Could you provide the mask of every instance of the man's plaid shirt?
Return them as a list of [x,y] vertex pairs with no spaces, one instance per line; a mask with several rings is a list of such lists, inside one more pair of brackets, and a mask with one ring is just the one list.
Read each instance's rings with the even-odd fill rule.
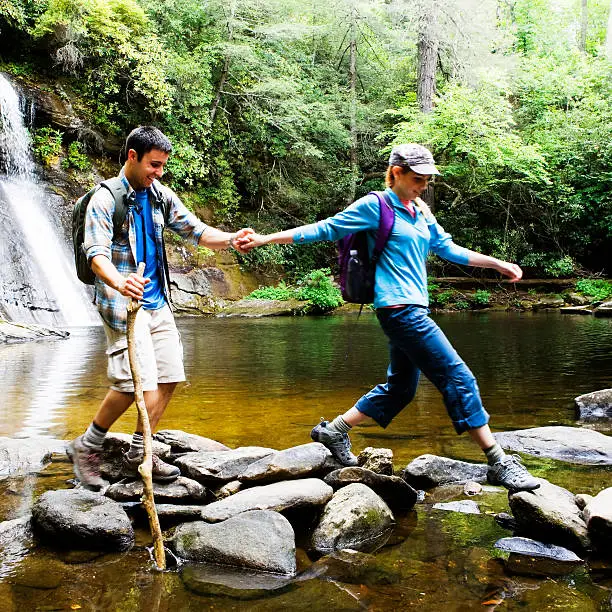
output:
[[[88,262],[97,255],[105,255],[124,277],[138,270],[135,260],[136,250],[136,238],[133,215],[133,206],[136,202],[134,190],[128,183],[123,168],[119,174],[127,188],[128,211],[122,229],[113,242],[113,215],[115,206],[114,199],[109,190],[102,188],[97,190],[91,199],[87,209],[84,244]],[[164,295],[169,303],[169,290],[163,268],[164,255],[163,238],[163,229],[166,227],[196,245],[207,226],[188,210],[172,190],[155,181],[152,187],[148,190],[152,205],[153,219],[155,229],[157,256],[160,277],[163,281]],[[128,299],[96,277],[95,284],[95,302],[104,321],[112,328],[118,331],[126,331],[127,308]],[[153,192],[161,193],[169,203],[169,209],[167,222]]]

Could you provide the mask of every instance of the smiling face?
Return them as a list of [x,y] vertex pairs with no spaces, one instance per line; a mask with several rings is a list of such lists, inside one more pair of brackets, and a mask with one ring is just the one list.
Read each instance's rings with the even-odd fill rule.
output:
[[128,151],[125,167],[125,175],[131,186],[136,190],[142,190],[151,186],[156,179],[160,179],[163,174],[165,166],[170,154],[154,148],[143,154],[140,161],[136,152],[133,148]]
[[404,168],[395,165],[392,169],[394,180],[392,189],[400,199],[405,201],[412,200],[420,196],[427,188],[433,175],[424,175],[418,174],[411,170],[406,172]]

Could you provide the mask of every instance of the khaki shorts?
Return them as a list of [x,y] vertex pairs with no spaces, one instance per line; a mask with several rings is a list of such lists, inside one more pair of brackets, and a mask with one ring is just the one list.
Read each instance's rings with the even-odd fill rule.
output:
[[[183,364],[183,347],[170,307],[166,305],[158,310],[139,310],[136,319],[135,331],[137,352],[144,392],[156,390],[158,383],[174,383],[186,381]],[[112,389],[120,392],[133,393],[134,389],[129,362],[127,347],[127,338],[125,334],[117,331],[104,324],[107,341],[108,368],[107,373]]]

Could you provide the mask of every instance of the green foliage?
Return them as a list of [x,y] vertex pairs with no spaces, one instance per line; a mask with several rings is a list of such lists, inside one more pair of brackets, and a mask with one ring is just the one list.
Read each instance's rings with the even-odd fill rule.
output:
[[62,168],[74,168],[83,171],[91,168],[91,163],[83,150],[83,144],[78,141],[72,141],[68,147],[67,153],[66,157],[62,160]]
[[301,300],[309,300],[318,310],[325,311],[333,309],[343,304],[343,300],[339,288],[332,282],[331,271],[328,267],[322,269],[314,270],[305,276],[298,284],[297,298]]
[[61,132],[52,128],[43,127],[34,131],[32,139],[34,152],[44,165],[50,166],[57,162],[62,152],[62,136]]
[[282,300],[296,299],[309,302],[313,311],[318,312],[326,312],[344,304],[339,290],[333,282],[331,276],[330,268],[323,268],[312,271],[306,275],[295,285],[287,285],[283,280],[275,287],[261,287],[250,294],[244,299],[259,299]]
[[612,296],[612,282],[604,279],[582,279],[576,282],[576,291],[597,301],[602,301],[606,300]]
[[447,305],[452,300],[454,293],[452,290],[447,290],[436,294],[431,297],[432,301],[435,305],[443,307]]
[[491,292],[487,290],[479,289],[474,292],[473,298],[473,302],[478,305],[484,306],[490,303]]
[[454,308],[457,310],[465,310],[469,309],[470,305],[468,304],[470,303],[465,300],[458,300],[454,302]]

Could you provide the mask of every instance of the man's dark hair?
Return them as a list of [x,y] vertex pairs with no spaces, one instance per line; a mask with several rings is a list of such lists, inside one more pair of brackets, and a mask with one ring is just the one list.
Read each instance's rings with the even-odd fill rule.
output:
[[131,148],[136,151],[138,162],[142,159],[143,155],[149,152],[153,149],[158,149],[165,153],[170,154],[172,150],[172,145],[170,141],[158,128],[151,126],[139,126],[130,132],[125,143],[124,155],[127,160],[127,154]]

